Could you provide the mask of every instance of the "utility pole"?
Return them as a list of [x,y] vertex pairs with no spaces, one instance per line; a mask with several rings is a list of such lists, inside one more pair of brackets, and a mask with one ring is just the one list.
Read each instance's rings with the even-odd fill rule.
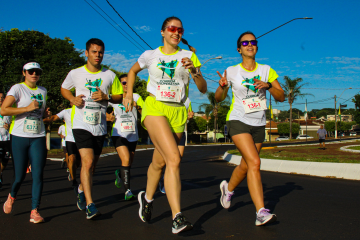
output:
[[334,96],[335,102],[335,139],[337,139],[337,118],[336,113],[337,115],[336,110],[336,95]]

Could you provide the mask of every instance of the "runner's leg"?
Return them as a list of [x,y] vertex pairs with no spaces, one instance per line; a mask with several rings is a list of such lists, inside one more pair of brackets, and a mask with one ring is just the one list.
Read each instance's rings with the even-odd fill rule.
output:
[[79,150],[81,158],[81,163],[82,165],[80,175],[81,185],[80,183],[79,189],[84,192],[87,204],[88,205],[93,202],[91,192],[92,187],[92,183],[93,167],[95,158],[93,149],[91,148],[81,148]]

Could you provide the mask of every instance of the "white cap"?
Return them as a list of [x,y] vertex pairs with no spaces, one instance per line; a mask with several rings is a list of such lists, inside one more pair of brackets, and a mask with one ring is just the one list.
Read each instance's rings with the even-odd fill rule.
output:
[[43,70],[40,68],[40,64],[35,62],[30,62],[28,63],[23,66],[23,70],[38,69]]

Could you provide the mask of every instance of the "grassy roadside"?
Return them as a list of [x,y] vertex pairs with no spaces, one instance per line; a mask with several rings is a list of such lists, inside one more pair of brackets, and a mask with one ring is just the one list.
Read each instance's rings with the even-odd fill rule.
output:
[[[318,145],[305,146],[289,147],[283,148],[263,149],[260,153],[260,158],[276,159],[283,160],[303,161],[318,162],[326,162],[349,163],[360,163],[360,157],[359,153],[342,152],[339,148],[350,144],[331,144],[327,145],[325,150],[320,149]],[[230,150],[229,153],[241,156],[238,150]],[[360,145],[355,147],[356,149],[360,150]]]
[[347,148],[349,149],[356,150],[360,150],[360,146],[356,146],[352,147]]

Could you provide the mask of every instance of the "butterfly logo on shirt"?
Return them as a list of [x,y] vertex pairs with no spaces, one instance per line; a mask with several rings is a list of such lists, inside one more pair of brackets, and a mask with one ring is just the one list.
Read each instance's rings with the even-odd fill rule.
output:
[[244,79],[241,84],[247,88],[247,95],[250,89],[252,91],[255,93],[259,92],[257,91],[259,90],[255,88],[255,85],[252,85],[255,83],[254,79],[260,80],[260,76],[258,75],[250,79],[243,77]]
[[103,81],[102,80],[100,77],[99,79],[97,79],[94,81],[93,81],[86,79],[87,83],[85,85],[86,88],[90,90],[90,95],[94,92],[98,91],[97,90],[97,87],[101,88],[99,87],[101,86]]
[[40,93],[36,95],[32,94],[31,93],[32,97],[31,95],[31,100],[36,100],[39,104],[39,109],[42,107],[43,103],[43,98],[42,93],[41,95]]
[[167,62],[167,63],[163,60],[159,59],[160,62],[156,65],[160,68],[159,69],[163,71],[162,78],[164,78],[164,74],[166,73],[172,80],[175,74],[175,70],[179,62],[176,60],[172,60],[171,62]]

